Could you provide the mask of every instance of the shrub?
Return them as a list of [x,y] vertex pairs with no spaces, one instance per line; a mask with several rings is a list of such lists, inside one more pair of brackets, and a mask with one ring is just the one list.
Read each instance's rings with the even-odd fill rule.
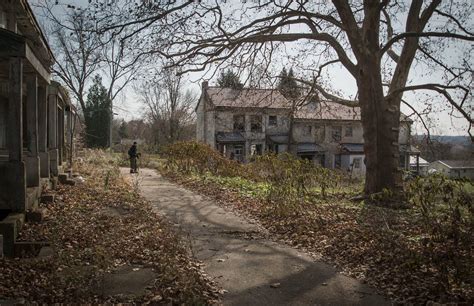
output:
[[227,159],[215,150],[204,144],[196,142],[177,142],[165,148],[163,155],[166,159],[165,168],[170,169],[174,168],[181,172],[188,173],[195,172],[202,174],[205,172],[209,172],[215,175],[230,176],[237,176],[245,170],[242,165],[235,161]]
[[[468,184],[472,189],[472,183],[450,179],[442,175],[433,175],[423,178],[419,177],[408,184],[408,195],[411,203],[419,214],[426,232],[431,236],[424,238],[424,246],[427,252],[434,262],[438,263],[442,269],[448,269],[448,265],[454,267],[456,277],[462,277],[462,274],[472,270],[472,261],[469,254],[473,245],[474,219],[474,214],[473,195],[465,188]],[[467,258],[467,260],[462,260],[462,258]],[[448,283],[447,279],[444,283]]]
[[267,201],[269,210],[273,213],[283,215],[293,212],[298,212],[308,200],[321,196],[327,198],[329,189],[337,187],[342,179],[341,173],[318,166],[307,160],[301,159],[288,153],[278,154],[267,154],[255,157],[252,163],[243,164],[228,159],[215,150],[204,144],[196,142],[178,142],[167,147],[164,152],[166,159],[165,168],[187,174],[197,173],[201,176],[206,173],[223,177],[239,177],[249,181],[267,184],[264,194]]
[[337,173],[328,169],[318,166],[307,160],[301,159],[288,153],[278,154],[266,154],[257,158],[254,163],[248,164],[249,170],[254,178],[256,177],[270,184],[267,200],[275,205],[272,206],[273,210],[279,214],[286,214],[290,211],[298,211],[307,200],[316,197],[320,194],[325,199],[328,195],[328,189],[337,185],[340,179]]

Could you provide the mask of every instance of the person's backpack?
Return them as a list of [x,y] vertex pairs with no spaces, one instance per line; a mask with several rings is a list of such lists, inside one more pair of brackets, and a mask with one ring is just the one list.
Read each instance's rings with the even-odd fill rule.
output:
[[133,155],[133,151],[131,146],[128,151],[128,154],[130,158],[134,156],[131,155]]

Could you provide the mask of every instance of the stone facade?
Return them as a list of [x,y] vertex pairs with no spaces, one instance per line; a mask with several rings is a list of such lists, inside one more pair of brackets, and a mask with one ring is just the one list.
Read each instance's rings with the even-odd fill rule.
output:
[[[72,129],[76,117],[76,113],[65,91],[58,83],[51,81],[51,68],[54,58],[45,38],[26,0],[5,0],[0,2],[0,14],[2,18],[0,24],[0,211],[24,217],[24,213],[33,211],[37,208],[38,200],[45,185],[49,185],[49,181],[58,175],[61,165],[65,158],[65,148],[72,140]],[[8,222],[8,216],[4,220],[0,220],[0,235],[4,235],[4,243],[10,246],[14,241],[18,222]]]
[[27,2],[9,0],[0,3],[0,14],[6,17],[6,22],[0,24],[0,185],[0,209],[21,212],[34,209],[27,199],[27,193],[34,193],[41,188],[42,179],[48,179],[52,176],[57,176],[61,165],[66,158],[66,151],[72,141],[72,134],[76,113],[65,90],[57,82],[51,81],[50,69],[53,62],[53,55]]
[[[251,160],[252,156],[271,151],[278,153],[290,152],[328,168],[338,168],[347,170],[356,176],[365,175],[363,130],[358,109],[340,105],[330,101],[323,101],[310,104],[300,108],[291,116],[291,103],[278,93],[273,90],[250,89],[236,90],[226,88],[210,87],[204,82],[200,99],[196,108],[197,120],[197,140],[206,143],[228,157],[244,162]],[[399,140],[400,148],[400,167],[405,169],[409,168],[409,155],[414,154],[410,145],[410,131],[411,121],[402,114]]]

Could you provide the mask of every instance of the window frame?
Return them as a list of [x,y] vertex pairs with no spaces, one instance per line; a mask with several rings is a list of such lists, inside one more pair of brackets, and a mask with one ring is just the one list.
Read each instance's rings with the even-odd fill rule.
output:
[[362,158],[360,157],[357,157],[353,158],[353,168],[355,169],[359,169],[361,168]]
[[[332,126],[331,129],[331,136],[332,142],[340,142],[342,139],[342,126]],[[336,134],[338,131],[338,135]]]
[[[245,132],[245,115],[241,114],[233,114],[233,131],[236,132]],[[237,118],[241,118],[243,119],[242,122],[237,122],[236,120]]]
[[[262,115],[250,115],[250,131],[255,133],[259,133],[263,132],[262,117]],[[254,128],[255,123],[256,125],[257,123],[259,127],[258,129]],[[259,119],[260,120],[254,120],[257,116]]]
[[[349,125],[350,126],[346,126],[345,129],[345,137],[353,137],[353,127]],[[350,133],[347,132],[351,131],[350,132]]]
[[268,118],[268,126],[274,127],[278,125],[278,117],[275,115],[269,115]]

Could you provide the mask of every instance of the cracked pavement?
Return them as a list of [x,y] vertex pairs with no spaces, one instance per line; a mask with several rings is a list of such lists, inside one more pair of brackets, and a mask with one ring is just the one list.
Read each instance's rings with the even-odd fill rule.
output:
[[[390,305],[391,303],[358,280],[338,273],[336,269],[326,263],[316,260],[309,255],[286,245],[269,239],[269,233],[256,224],[236,214],[219,206],[213,201],[166,180],[154,170],[141,168],[139,176],[133,179],[140,181],[140,189],[143,196],[153,204],[154,210],[172,222],[180,233],[188,239],[194,256],[204,263],[204,271],[224,289],[223,300],[224,305]],[[122,168],[122,175],[129,176],[128,169]]]

